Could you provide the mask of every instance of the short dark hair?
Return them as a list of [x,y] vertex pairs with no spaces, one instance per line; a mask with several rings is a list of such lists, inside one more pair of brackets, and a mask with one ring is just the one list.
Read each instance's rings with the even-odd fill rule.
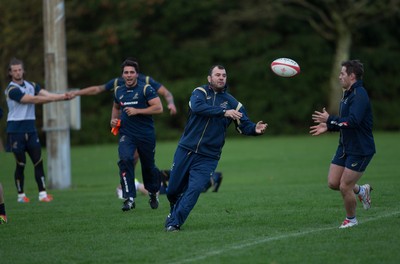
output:
[[210,70],[209,68],[208,76],[211,76],[212,75],[212,71],[216,68],[220,69],[221,70],[225,70],[225,67],[219,64],[217,64],[212,66],[211,66]]
[[137,59],[131,58],[127,58],[126,61],[125,59],[121,65],[121,72],[123,72],[124,68],[124,67],[129,66],[134,67],[137,73],[138,71],[139,73],[139,65],[137,61],[135,60]]
[[342,62],[341,66],[346,67],[346,73],[349,75],[353,73],[355,74],[357,80],[362,80],[364,72],[364,67],[360,60],[350,60]]
[[22,65],[23,69],[24,68],[24,64],[22,60],[16,59],[18,58],[13,57],[10,61],[9,63],[8,70],[7,74],[10,79],[12,78],[11,74],[10,76],[11,66],[18,65]]

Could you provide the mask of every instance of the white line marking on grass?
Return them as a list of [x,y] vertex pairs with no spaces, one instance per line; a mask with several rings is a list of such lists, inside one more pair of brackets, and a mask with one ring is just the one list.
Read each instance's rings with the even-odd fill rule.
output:
[[[337,229],[339,230],[338,226],[333,226],[335,227],[331,227],[312,229],[300,232],[296,232],[285,234],[280,235],[272,237],[261,237],[253,241],[246,242],[242,243],[234,244],[218,250],[209,251],[201,253],[194,257],[181,259],[176,261],[170,262],[172,264],[177,264],[193,262],[203,260],[209,257],[213,256],[220,255],[228,251],[242,249],[247,247],[251,247],[253,246],[278,240],[283,240],[289,238],[304,236],[315,233],[330,230]],[[389,217],[394,216],[400,214],[400,210],[396,212],[393,212],[389,214],[386,214],[367,219],[363,220],[360,224],[379,220],[380,219]]]

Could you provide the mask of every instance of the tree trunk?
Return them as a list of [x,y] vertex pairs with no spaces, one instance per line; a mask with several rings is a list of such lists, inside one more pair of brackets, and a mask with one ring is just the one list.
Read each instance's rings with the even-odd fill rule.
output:
[[[71,187],[70,139],[69,116],[69,109],[66,102],[62,101],[44,105],[43,116],[43,129],[46,133],[47,162],[49,187],[56,189],[63,189]],[[67,90],[67,73],[66,52],[65,29],[65,19],[64,0],[43,0],[44,42],[45,50],[44,58],[46,87],[49,91],[57,93],[65,93]]]
[[347,26],[342,23],[337,26],[338,32],[336,40],[336,48],[334,56],[333,61],[329,83],[329,89],[330,87],[329,96],[329,103],[327,107],[328,112],[331,114],[337,115],[339,111],[338,106],[342,96],[342,89],[338,79],[341,68],[341,63],[344,61],[349,59],[350,48],[352,39],[351,32]]

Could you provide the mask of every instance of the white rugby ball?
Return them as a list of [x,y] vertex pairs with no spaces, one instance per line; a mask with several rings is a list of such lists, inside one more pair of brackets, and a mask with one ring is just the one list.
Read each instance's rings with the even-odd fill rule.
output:
[[291,59],[287,58],[278,58],[271,63],[271,70],[277,75],[283,77],[292,77],[300,73],[300,68],[299,64],[295,61]]

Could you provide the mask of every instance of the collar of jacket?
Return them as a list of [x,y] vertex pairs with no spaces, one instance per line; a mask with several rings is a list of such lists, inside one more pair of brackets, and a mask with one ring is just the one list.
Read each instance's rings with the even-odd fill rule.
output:
[[[220,92],[217,93],[225,93],[227,91],[228,87],[229,86],[225,85],[223,90]],[[210,84],[206,85],[206,86],[211,92],[215,92],[214,91],[210,85]]]
[[363,85],[363,81],[361,80],[359,80],[354,83],[353,84],[349,89],[345,91],[345,96],[347,96],[354,90],[358,87],[362,87]]

